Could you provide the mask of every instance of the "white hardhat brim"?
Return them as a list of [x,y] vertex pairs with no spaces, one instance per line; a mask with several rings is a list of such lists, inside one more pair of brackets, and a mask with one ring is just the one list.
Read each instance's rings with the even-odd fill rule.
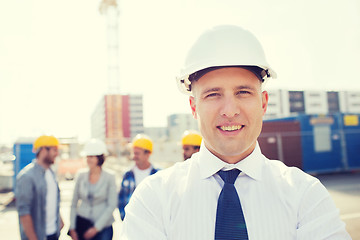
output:
[[[191,84],[190,79],[189,81],[189,76],[194,73],[198,71],[205,69],[210,67],[208,66],[204,67],[193,68],[195,69],[189,72],[191,72],[192,73],[181,76],[175,78],[179,91],[187,95],[192,95],[190,86]],[[267,75],[263,77],[263,81],[264,81],[269,78],[273,78],[273,79],[277,78],[277,76],[276,72],[272,69],[268,67],[255,65],[245,65],[248,66],[255,66],[259,67],[263,69],[267,72]],[[228,64],[230,65],[223,65],[209,66],[211,67],[225,67],[230,66],[232,67],[237,65],[232,65]],[[239,65],[239,67],[244,67],[244,65]]]
[[252,33],[238,26],[226,25],[221,25],[204,32],[198,39],[191,48],[186,58],[185,64],[178,77],[176,78],[180,91],[186,94],[191,95],[189,76],[194,73],[201,70],[212,67],[233,66],[257,66],[265,70],[267,77],[275,78],[278,76],[273,69],[269,67],[269,64],[267,63],[263,49],[260,43]]

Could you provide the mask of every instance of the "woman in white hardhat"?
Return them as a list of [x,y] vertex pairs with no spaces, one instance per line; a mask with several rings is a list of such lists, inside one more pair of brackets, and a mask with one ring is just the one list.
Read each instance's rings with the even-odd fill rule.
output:
[[74,240],[88,239],[111,240],[113,235],[112,223],[114,222],[113,213],[114,210],[117,206],[117,194],[115,178],[114,174],[102,168],[105,159],[108,152],[105,143],[97,139],[92,139],[84,145],[84,150],[87,159],[88,169],[79,173],[76,180],[71,208],[70,221],[70,235]]

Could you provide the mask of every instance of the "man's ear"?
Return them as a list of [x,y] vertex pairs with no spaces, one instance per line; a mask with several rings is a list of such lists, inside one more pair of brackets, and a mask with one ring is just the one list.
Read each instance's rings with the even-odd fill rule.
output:
[[263,91],[262,94],[262,104],[263,114],[264,116],[267,110],[269,96],[267,91]]
[[193,117],[195,118],[193,119],[197,119],[196,108],[196,102],[194,97],[192,96],[190,96],[189,99],[189,101]]

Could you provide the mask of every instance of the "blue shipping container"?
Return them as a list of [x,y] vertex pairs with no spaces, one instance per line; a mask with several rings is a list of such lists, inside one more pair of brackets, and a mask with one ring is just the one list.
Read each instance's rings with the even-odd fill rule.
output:
[[[320,173],[356,170],[360,169],[360,114],[343,114],[338,113],[324,115],[320,114],[306,115],[304,114],[286,118],[268,120],[264,121],[263,131],[258,141],[264,146],[264,154],[281,160],[286,164],[290,166],[297,166],[310,173]],[[289,122],[293,125],[299,124],[300,128],[286,129],[285,127]],[[290,142],[290,138],[295,139],[300,138],[301,144],[294,141]],[[294,156],[300,158],[300,161],[294,162]],[[289,146],[289,144],[296,144],[296,146]],[[293,149],[289,155],[289,148]]]
[[342,161],[341,137],[339,129],[341,123],[340,123],[337,115],[302,115],[298,117],[301,127],[302,155],[303,153],[303,170],[307,172],[336,172],[344,169]]
[[32,152],[33,146],[33,144],[28,142],[16,142],[13,147],[13,151],[16,158],[14,162],[14,172],[13,187],[15,190],[16,182],[16,177],[19,172],[27,165],[32,162],[32,161],[35,157],[35,153]]
[[360,169],[360,124],[359,118],[360,120],[360,114],[342,114],[341,117],[343,129],[344,141],[345,139],[343,148],[345,149],[344,154],[344,159],[347,159],[344,162],[349,170],[353,170]]

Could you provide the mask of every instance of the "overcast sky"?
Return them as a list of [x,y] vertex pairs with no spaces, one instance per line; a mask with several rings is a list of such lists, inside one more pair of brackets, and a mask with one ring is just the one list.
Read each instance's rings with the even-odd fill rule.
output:
[[[267,87],[300,90],[305,89],[338,90],[360,90],[360,77],[357,71],[360,60],[360,2],[355,0],[336,1],[332,0],[271,0],[253,1],[231,0],[122,0],[119,5],[120,11],[119,19],[120,69],[121,93],[126,94],[144,94],[144,127],[165,126],[167,115],[175,113],[190,113],[187,97],[178,92],[175,81],[175,77],[182,65],[187,49],[201,32],[211,26],[221,24],[236,24],[248,29],[256,35],[263,46],[269,63],[278,74],[278,78],[268,83]],[[60,1],[48,0],[13,0],[15,1],[0,1],[0,143],[11,144],[20,137],[36,137],[41,134],[53,134],[59,137],[70,137],[77,136],[82,141],[90,137],[90,116],[99,100],[107,91],[107,44],[106,17],[101,15],[98,10],[100,0],[64,0]]]

